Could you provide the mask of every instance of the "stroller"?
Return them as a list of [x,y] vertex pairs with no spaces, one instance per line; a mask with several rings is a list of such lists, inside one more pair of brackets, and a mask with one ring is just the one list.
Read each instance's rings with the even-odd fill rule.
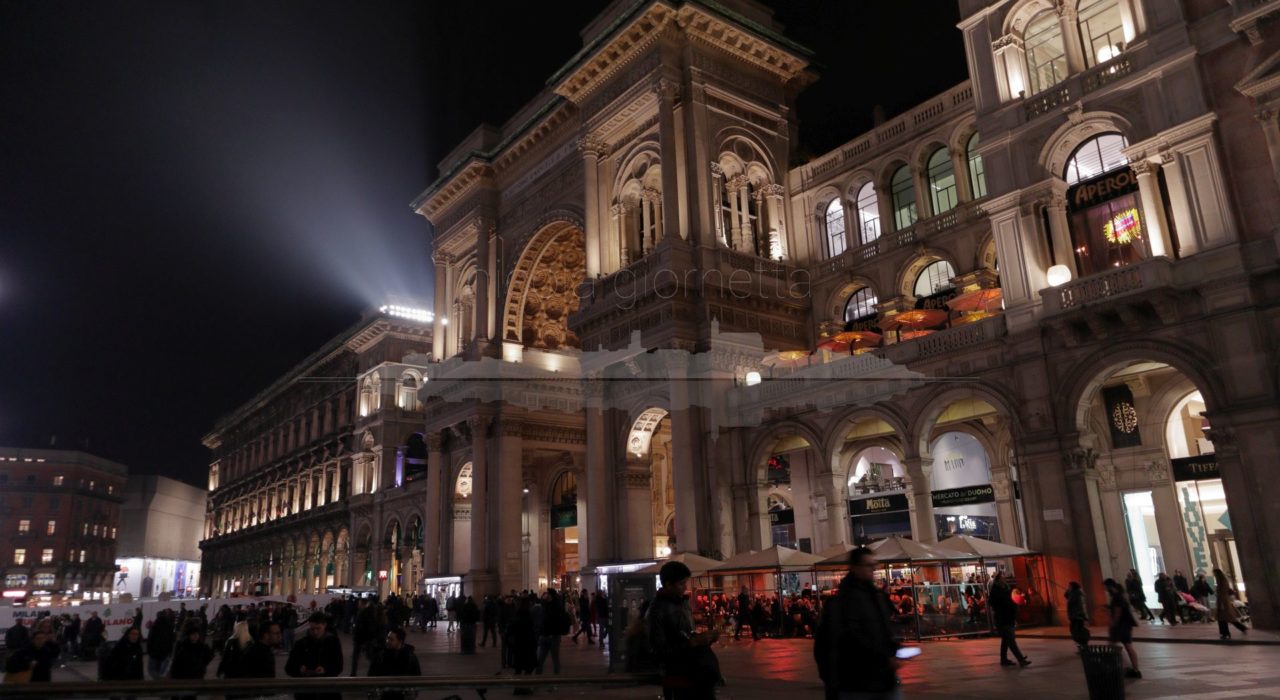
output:
[[1187,593],[1179,592],[1179,618],[1185,622],[1209,622],[1213,620],[1213,615],[1209,608],[1197,601],[1194,597]]

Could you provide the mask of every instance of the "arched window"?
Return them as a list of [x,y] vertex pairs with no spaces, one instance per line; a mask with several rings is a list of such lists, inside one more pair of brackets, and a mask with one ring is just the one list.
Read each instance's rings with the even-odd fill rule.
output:
[[1028,24],[1024,36],[1024,47],[1028,72],[1029,94],[1037,94],[1064,80],[1068,71],[1064,40],[1059,17],[1055,11],[1051,9],[1040,12],[1034,16]]
[[869,244],[880,237],[880,218],[878,196],[872,183],[868,182],[861,187],[856,196],[857,217],[859,228],[859,238],[862,245]]
[[954,269],[950,263],[944,260],[938,260],[925,267],[918,275],[914,287],[914,296],[919,297],[926,297],[953,287],[952,278],[956,276]]
[[914,184],[910,168],[904,165],[897,169],[891,177],[890,186],[895,222],[895,230],[901,230],[914,224],[918,217],[915,199]]
[[835,197],[827,206],[825,212],[825,226],[828,243],[828,252],[830,257],[834,257],[844,252],[846,248],[844,209],[840,197]]
[[1069,186],[1114,170],[1127,164],[1127,158],[1122,151],[1128,145],[1126,137],[1117,133],[1101,134],[1081,144],[1069,159],[1063,176]]
[[985,180],[985,173],[982,158],[976,151],[979,141],[979,135],[975,132],[969,139],[966,145],[966,150],[971,189],[973,199],[978,199],[987,195],[987,186]]
[[877,313],[876,306],[878,300],[873,290],[869,287],[862,287],[854,292],[848,300],[845,307],[844,318],[846,322],[853,321],[870,316]]
[[418,396],[418,391],[420,382],[417,376],[412,373],[406,373],[402,378],[398,406],[402,409],[412,411],[417,411],[422,409]]
[[958,199],[954,168],[950,155],[946,148],[939,148],[930,157],[928,161],[928,178],[933,215],[938,215],[950,210],[956,206]]
[[1079,24],[1086,62],[1089,67],[1104,63],[1119,55],[1126,45],[1122,17],[1118,0],[1083,0],[1078,10]]

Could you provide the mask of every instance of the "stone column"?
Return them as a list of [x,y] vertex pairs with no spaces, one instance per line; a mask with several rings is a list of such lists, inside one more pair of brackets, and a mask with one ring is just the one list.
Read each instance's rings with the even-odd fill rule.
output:
[[461,343],[487,340],[486,334],[489,323],[489,260],[491,252],[489,243],[493,230],[493,223],[488,219],[481,217],[476,222],[477,231],[476,258],[476,274],[474,294],[472,337],[459,339]]
[[467,420],[471,436],[472,458],[472,471],[470,569],[467,575],[471,594],[487,591],[494,578],[489,545],[490,537],[488,511],[489,502],[487,440],[490,418],[486,415],[475,415]]
[[[446,310],[442,323],[444,327],[445,351],[444,357],[449,357],[457,353],[458,349],[456,339],[457,330],[462,327],[461,320],[454,315],[455,301],[454,297],[455,287],[455,271],[452,256],[445,257],[446,262],[445,271],[445,282],[444,309]],[[454,316],[451,320],[449,316]]]
[[441,563],[441,535],[444,530],[443,523],[445,515],[444,505],[447,499],[451,501],[452,491],[449,485],[441,432],[433,431],[425,434],[428,449],[427,460],[427,483],[423,535],[423,546],[425,554],[424,568],[426,575],[430,577],[438,575],[448,568],[447,562]]
[[599,158],[607,152],[607,144],[597,137],[589,134],[579,140],[577,145],[583,156],[585,195],[585,226],[586,275],[588,279],[593,279],[601,274],[602,268],[601,243],[603,235],[601,228],[599,205]]
[[690,405],[687,357],[670,357],[668,361],[670,408],[669,419],[671,426],[671,452],[687,462],[680,465],[672,465],[672,475],[675,494],[675,519],[677,546],[681,552],[699,552],[702,544],[698,508],[703,499],[701,491],[699,474],[704,470],[701,432],[696,407]]
[[[891,193],[887,187],[877,182],[873,187],[877,197],[877,207],[879,211],[879,233],[883,236],[886,232],[897,230]],[[861,228],[858,236],[862,237]]]
[[991,484],[994,492],[1001,542],[1015,546],[1021,546],[1016,504],[1014,497],[1012,481],[1008,467],[992,465],[991,470]]
[[995,40],[992,44],[995,57],[995,70],[1000,101],[1005,102],[1018,98],[1027,92],[1028,81],[1025,72],[1025,55],[1021,38],[1012,34],[1007,34]]
[[723,208],[725,180],[723,170],[718,163],[712,163],[710,167],[712,172],[712,180],[713,186],[712,191],[711,214],[716,237],[720,244],[729,247],[729,242],[725,227]]
[[634,460],[629,460],[618,476],[622,487],[620,502],[621,512],[618,521],[622,529],[621,536],[622,549],[620,553],[622,560],[638,560],[655,556],[653,530],[652,474],[649,466]]
[[611,558],[615,539],[611,498],[613,491],[611,481],[612,466],[607,462],[609,452],[607,442],[612,432],[608,429],[600,394],[600,383],[592,381],[588,389],[592,394],[585,409],[587,441],[585,467],[578,489],[579,517],[579,559],[582,569],[607,561]]
[[1063,38],[1068,68],[1068,74],[1074,74],[1084,71],[1089,63],[1096,57],[1086,58],[1084,53],[1088,50],[1084,47],[1075,6],[1071,3],[1062,3],[1060,11],[1061,34]]
[[627,230],[629,207],[626,203],[620,203],[613,206],[612,211],[613,220],[619,243],[620,267],[627,267],[631,262],[631,253],[629,247],[629,231]]
[[680,164],[677,145],[680,137],[675,116],[676,103],[680,97],[680,85],[676,80],[668,78],[660,78],[655,86],[658,99],[659,127],[659,142],[662,166],[661,173],[662,178],[661,195],[666,200],[662,210],[663,220],[661,229],[667,232],[676,231],[683,238],[687,238],[688,232],[680,229],[679,214],[681,206],[679,180]]
[[1147,464],[1146,471],[1149,476],[1156,519],[1157,529],[1166,571],[1180,570],[1191,576],[1195,575],[1191,568],[1186,534],[1184,529],[1181,510],[1170,474],[1169,465],[1162,458]]
[[432,353],[437,360],[446,358],[445,335],[446,328],[444,322],[448,314],[448,308],[446,280],[447,255],[437,252],[432,257],[434,265],[434,291],[433,306],[434,312],[432,346]]
[[1157,175],[1160,166],[1150,161],[1139,161],[1132,164],[1132,168],[1137,175],[1140,196],[1145,222],[1145,236],[1151,257],[1165,256],[1173,259],[1174,254],[1167,223]]
[[1075,276],[1079,276],[1069,230],[1069,224],[1066,211],[1066,200],[1064,195],[1055,194],[1047,199],[1046,204],[1053,251],[1054,263],[1067,266]]
[[1278,186],[1280,186],[1280,112],[1273,108],[1267,107],[1258,110],[1255,115],[1262,130],[1269,154],[1272,167],[1272,174]]
[[933,464],[932,458],[909,457],[901,461],[910,480],[910,500],[913,534],[916,540],[923,543],[937,543],[937,526],[934,516],[931,494],[931,475]]
[[759,216],[767,221],[768,240],[768,258],[778,260],[785,260],[788,256],[784,210],[784,187],[779,184],[771,184],[763,187],[761,191],[763,208]]
[[495,593],[519,588],[524,580],[522,562],[522,542],[523,538],[522,511],[524,481],[522,467],[523,449],[522,445],[523,425],[517,418],[502,416],[499,422],[499,438],[495,487],[489,490],[495,494],[496,521],[497,529],[495,541],[499,568],[500,586],[494,586],[489,592]]

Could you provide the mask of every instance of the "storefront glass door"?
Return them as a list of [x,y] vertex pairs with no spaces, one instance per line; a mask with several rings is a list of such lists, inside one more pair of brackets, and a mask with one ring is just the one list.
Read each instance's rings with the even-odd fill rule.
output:
[[1157,574],[1165,569],[1156,523],[1154,504],[1151,490],[1124,493],[1123,500],[1126,529],[1128,535],[1132,565],[1137,571],[1143,582],[1143,586],[1149,605],[1155,605],[1158,599],[1155,592],[1154,583]]

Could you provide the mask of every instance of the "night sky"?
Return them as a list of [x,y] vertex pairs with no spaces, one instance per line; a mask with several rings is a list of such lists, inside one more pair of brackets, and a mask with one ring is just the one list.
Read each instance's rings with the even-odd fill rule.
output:
[[[580,47],[579,30],[607,3],[581,1],[550,4],[494,2],[433,3],[381,1],[58,2],[0,0],[0,445],[33,447],[81,448],[126,463],[135,472],[160,473],[202,485],[208,456],[200,441],[218,417],[237,407],[390,293],[430,298],[429,226],[408,205],[436,177],[436,162],[481,121],[501,125]],[[940,0],[775,0],[790,37],[816,50],[823,77],[800,99],[801,153],[819,154],[871,127],[872,107],[881,103],[890,116],[965,79],[966,71],[955,3]]]

